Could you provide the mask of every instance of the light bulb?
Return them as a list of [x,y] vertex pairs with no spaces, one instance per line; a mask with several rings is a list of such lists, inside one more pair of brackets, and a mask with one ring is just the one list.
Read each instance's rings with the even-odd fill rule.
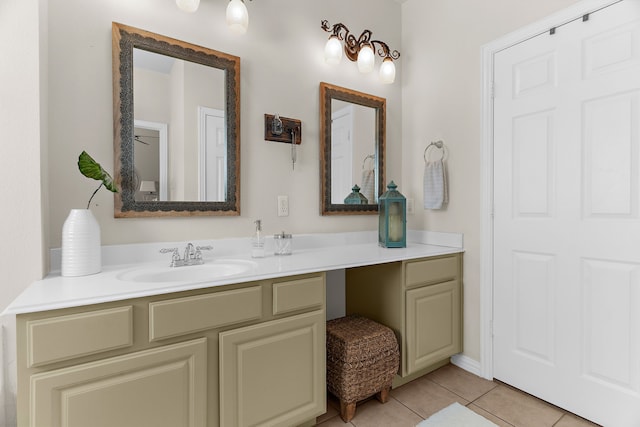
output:
[[199,6],[200,0],[176,0],[176,3],[179,8],[184,11],[187,12],[193,13],[197,10]]
[[237,34],[245,34],[247,30],[248,26],[248,12],[243,0],[231,0],[228,5],[226,11],[226,20],[227,24],[232,31]]
[[325,62],[332,65],[336,65],[340,63],[342,56],[342,45],[338,38],[333,34],[326,43],[324,52],[325,58]]
[[357,62],[358,68],[361,73],[368,73],[372,71],[374,67],[375,58],[373,50],[369,44],[364,44],[361,48],[358,54]]
[[383,61],[381,65],[379,73],[381,81],[386,84],[390,84],[394,82],[396,73],[395,66],[392,59],[390,57],[386,57]]

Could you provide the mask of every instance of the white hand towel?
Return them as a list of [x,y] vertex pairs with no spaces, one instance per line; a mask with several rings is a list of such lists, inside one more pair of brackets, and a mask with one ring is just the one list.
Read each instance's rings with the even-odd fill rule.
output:
[[375,204],[376,202],[374,194],[375,182],[375,174],[374,170],[362,170],[362,177],[361,192],[367,199],[369,204]]
[[424,209],[442,209],[448,202],[448,193],[446,173],[444,163],[441,159],[436,161],[430,161],[425,163],[424,180]]

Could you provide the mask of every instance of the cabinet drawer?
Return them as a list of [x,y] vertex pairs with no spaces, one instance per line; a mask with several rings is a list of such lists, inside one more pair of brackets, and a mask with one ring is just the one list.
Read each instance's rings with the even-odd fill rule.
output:
[[46,364],[130,346],[133,345],[132,306],[122,307],[30,321],[26,322],[27,338],[27,367],[34,367]]
[[262,289],[259,285],[246,288],[156,302],[149,303],[149,341],[154,341],[176,336],[202,331],[241,322],[260,319],[262,315]]
[[316,309],[322,307],[325,301],[325,297],[324,276],[319,276],[309,277],[301,279],[275,283],[273,285],[273,314],[278,315],[304,309]]
[[442,282],[456,278],[459,273],[459,263],[458,256],[454,255],[446,257],[407,262],[405,268],[405,282],[407,287],[432,283]]

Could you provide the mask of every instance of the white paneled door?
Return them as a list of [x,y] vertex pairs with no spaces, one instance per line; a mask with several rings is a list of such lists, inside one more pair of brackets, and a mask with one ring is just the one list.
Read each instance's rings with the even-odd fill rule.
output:
[[199,201],[218,201],[222,202],[226,200],[227,166],[227,146],[225,120],[225,111],[201,106],[198,107],[199,131],[199,179],[198,183],[199,189]]
[[623,427],[640,426],[640,0],[626,0],[557,28],[554,34],[543,34],[495,54],[494,137],[494,377],[605,426]]
[[353,174],[352,170],[353,160],[353,143],[352,139],[353,131],[353,106],[349,105],[336,111],[332,114],[331,133],[331,204],[343,204],[346,197],[350,194],[354,183],[352,181]]

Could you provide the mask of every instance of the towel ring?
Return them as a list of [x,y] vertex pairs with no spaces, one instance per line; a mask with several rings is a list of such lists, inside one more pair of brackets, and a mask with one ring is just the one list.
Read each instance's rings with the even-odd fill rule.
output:
[[371,155],[367,155],[363,160],[362,166],[362,170],[364,170],[365,166],[367,160],[370,159],[373,161],[375,161],[375,155],[373,154],[369,154]]
[[423,154],[423,158],[426,164],[427,160],[427,154],[429,150],[432,146],[436,148],[437,149],[442,150],[442,154],[440,160],[444,160],[446,155],[446,149],[442,140],[437,140],[439,141],[432,142],[426,147]]

